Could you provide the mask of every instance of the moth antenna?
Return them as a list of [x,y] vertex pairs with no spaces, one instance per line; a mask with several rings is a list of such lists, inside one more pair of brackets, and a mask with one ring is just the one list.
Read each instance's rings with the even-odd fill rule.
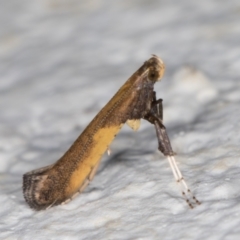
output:
[[155,58],[158,59],[161,64],[164,64],[161,58],[154,54],[150,54]]

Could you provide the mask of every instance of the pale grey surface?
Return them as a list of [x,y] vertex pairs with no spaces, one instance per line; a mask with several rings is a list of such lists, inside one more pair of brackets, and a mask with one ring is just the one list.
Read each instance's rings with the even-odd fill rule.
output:
[[[174,239],[240,239],[240,206],[239,202],[240,176],[240,115],[239,111],[240,95],[239,77],[240,73],[240,5],[239,1],[147,1],[106,1],[44,0],[29,1],[5,0],[1,2],[0,15],[0,239],[122,239],[162,239],[167,240]],[[157,152],[157,142],[153,127],[144,122],[138,133],[134,133],[126,126],[111,146],[112,153],[110,157],[105,156],[99,171],[94,180],[84,193],[67,205],[40,212],[34,212],[28,207],[23,198],[21,189],[23,173],[54,162],[62,155],[94,116],[126,80],[153,52],[163,59],[166,65],[166,73],[161,83],[156,84],[157,95],[164,99],[164,118],[174,149],[178,153],[177,159],[187,181],[198,198],[202,201],[202,205],[192,210],[187,207],[174,180],[166,159]]]

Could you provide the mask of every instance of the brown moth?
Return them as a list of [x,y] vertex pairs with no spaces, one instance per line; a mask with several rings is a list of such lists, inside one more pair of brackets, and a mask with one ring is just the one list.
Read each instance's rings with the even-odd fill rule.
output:
[[[195,204],[201,204],[191,193],[185,182],[173,156],[176,154],[173,151],[165,128],[162,122],[162,99],[156,100],[156,95],[154,91],[154,84],[163,77],[165,67],[163,61],[154,54],[150,59],[143,64],[126,82],[105,106],[95,117],[77,139],[65,154],[54,164],[27,173],[23,175],[23,190],[24,198],[31,208],[38,210],[46,209],[56,205],[66,203],[82,192],[95,175],[101,158],[105,151],[109,151],[108,147],[118,133],[122,126],[126,123],[135,131],[140,127],[140,119],[145,119],[155,126],[160,151],[167,157],[176,180],[182,186],[182,193],[185,199],[192,209]],[[190,197],[186,196],[190,194]]]

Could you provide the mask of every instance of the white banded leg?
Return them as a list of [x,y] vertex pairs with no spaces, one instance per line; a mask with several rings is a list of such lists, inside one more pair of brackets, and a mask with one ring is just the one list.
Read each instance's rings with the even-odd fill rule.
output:
[[171,169],[175,178],[177,182],[181,188],[182,194],[188,204],[190,208],[194,208],[195,203],[196,204],[200,205],[201,204],[200,202],[192,193],[183,177],[181,172],[177,165],[176,161],[174,157],[169,155],[167,158],[169,162]]

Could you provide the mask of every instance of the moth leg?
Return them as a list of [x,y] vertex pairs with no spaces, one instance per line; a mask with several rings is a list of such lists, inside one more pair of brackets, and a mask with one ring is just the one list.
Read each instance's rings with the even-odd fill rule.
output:
[[166,156],[173,156],[177,154],[172,150],[172,147],[168,136],[166,130],[165,126],[164,126],[160,120],[156,119],[154,122],[154,124],[158,141],[158,149]]
[[96,173],[99,166],[100,160],[92,169],[88,176],[84,181],[80,188],[79,189],[72,197],[61,203],[61,205],[63,205],[69,202],[75,198],[77,196],[84,191],[84,190],[88,185],[90,182],[94,177]]
[[156,100],[156,93],[154,92],[153,100],[151,109],[150,112],[143,118],[146,120],[153,124],[154,124],[158,141],[158,149],[166,156],[173,156],[176,154],[172,149],[172,148],[165,126],[164,126],[162,121],[163,119],[163,114],[162,99],[160,99]]
[[193,208],[195,204],[201,204],[193,194],[187,185],[180,170],[177,165],[176,161],[174,157],[175,153],[173,152],[169,138],[167,134],[166,129],[162,122],[163,118],[163,114],[162,99],[160,99],[156,100],[156,95],[154,91],[153,103],[152,101],[152,107],[150,111],[144,118],[145,119],[151,123],[154,124],[158,141],[158,148],[167,158],[176,181],[180,184],[182,194],[185,200],[191,209],[192,208]]
[[100,160],[92,169],[90,173],[88,178],[90,182],[92,179],[93,179],[98,169],[100,162]]

